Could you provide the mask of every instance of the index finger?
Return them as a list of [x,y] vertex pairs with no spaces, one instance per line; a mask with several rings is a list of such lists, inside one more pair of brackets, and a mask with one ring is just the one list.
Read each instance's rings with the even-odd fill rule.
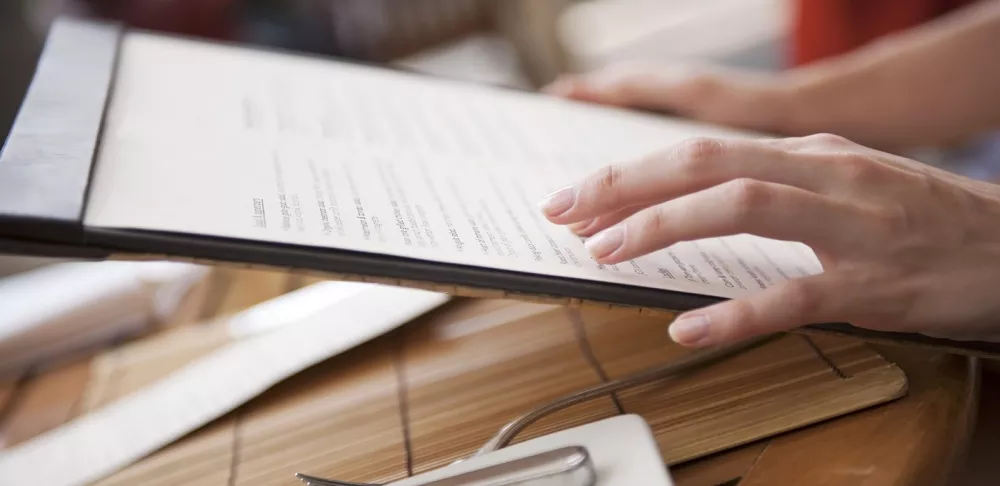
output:
[[571,224],[590,219],[631,206],[644,207],[703,190],[736,179],[751,179],[787,185],[814,192],[825,193],[833,181],[838,180],[838,170],[834,164],[816,163],[823,158],[808,154],[799,154],[785,150],[776,144],[759,141],[698,138],[686,141],[665,152],[625,165],[610,165],[595,172],[578,183],[559,190],[547,196],[542,204],[542,212],[550,222],[557,224]]
[[836,200],[788,186],[746,179],[731,182],[649,208],[626,219],[618,225],[603,231],[588,240],[585,245],[598,263],[616,264],[651,253],[680,242],[747,233],[771,239],[802,242],[816,250],[840,253],[856,250],[862,246],[859,235],[869,235],[875,232],[863,209],[848,202]]

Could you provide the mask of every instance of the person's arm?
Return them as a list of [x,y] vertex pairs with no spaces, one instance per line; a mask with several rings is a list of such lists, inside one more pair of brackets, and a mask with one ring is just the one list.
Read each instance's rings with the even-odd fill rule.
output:
[[803,135],[822,132],[833,132],[866,145],[895,149],[944,145],[1000,126],[1000,0],[975,4],[917,28],[878,40],[849,54],[771,75],[712,69],[691,69],[675,66],[623,65],[580,76],[567,76],[550,86],[548,92],[588,101],[672,112],[704,121],[787,135]]
[[787,134],[800,135],[826,131],[840,134],[864,144],[895,148],[947,144],[1000,127],[1000,1],[985,1],[908,31],[884,38],[852,53],[787,72],[783,80],[791,98],[782,128]]

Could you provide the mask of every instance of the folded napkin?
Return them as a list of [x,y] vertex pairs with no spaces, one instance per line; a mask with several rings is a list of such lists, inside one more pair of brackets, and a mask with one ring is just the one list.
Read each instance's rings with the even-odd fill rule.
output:
[[30,367],[37,368],[136,334],[168,319],[195,285],[207,275],[208,268],[184,263],[162,262],[73,262],[56,264],[0,279],[0,376],[20,373]]

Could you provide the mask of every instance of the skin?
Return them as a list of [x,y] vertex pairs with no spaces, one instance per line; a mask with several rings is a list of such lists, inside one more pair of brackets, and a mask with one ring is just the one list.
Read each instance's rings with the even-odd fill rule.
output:
[[882,39],[852,53],[775,74],[755,73],[700,66],[666,66],[633,63],[618,65],[582,76],[569,76],[558,80],[545,90],[553,94],[600,103],[667,112],[698,120],[788,136],[801,136],[824,132],[835,133],[867,146],[892,151],[912,148],[953,144],[1000,126],[1000,0],[979,2],[928,24]]
[[[872,147],[906,147],[945,143],[1000,126],[1000,2],[985,2],[951,17],[843,58],[773,76],[706,70],[686,70],[634,65],[557,81],[547,92],[580,100],[670,112],[710,122],[789,135],[785,138],[754,140],[696,139],[629,163],[611,165],[546,197],[541,206],[546,219],[587,237],[587,248],[598,262],[614,265],[682,241],[744,233],[806,243],[817,253],[825,269],[821,275],[797,279],[748,296],[685,313],[670,325],[670,336],[680,344],[696,347],[726,344],[757,335],[785,331],[814,322],[845,322],[876,330],[914,332],[955,339],[1000,340],[1000,186],[959,176]],[[835,134],[803,135],[834,131],[865,141],[864,145]]]

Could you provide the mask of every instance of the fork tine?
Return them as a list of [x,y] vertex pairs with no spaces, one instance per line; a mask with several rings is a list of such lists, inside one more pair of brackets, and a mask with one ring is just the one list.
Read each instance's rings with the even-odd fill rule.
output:
[[301,481],[308,486],[384,486],[376,483],[363,483],[332,480],[311,476],[300,473],[296,473],[295,476]]

